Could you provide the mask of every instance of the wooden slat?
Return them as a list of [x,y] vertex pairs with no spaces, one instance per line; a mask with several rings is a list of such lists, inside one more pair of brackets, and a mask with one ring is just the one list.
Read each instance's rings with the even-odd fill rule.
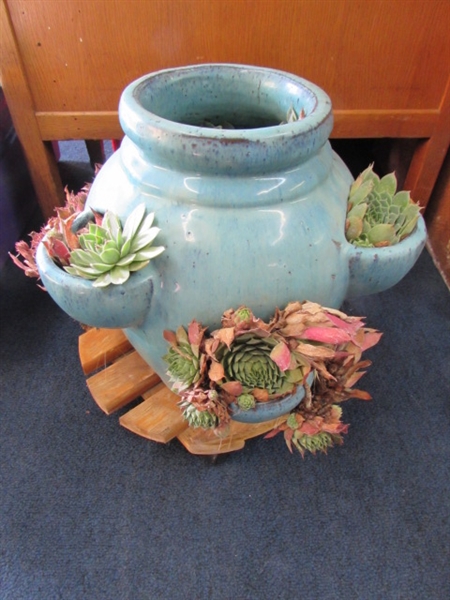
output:
[[96,329],[94,328],[87,331],[79,337],[79,353],[81,365],[85,374],[89,374],[102,367],[104,368],[119,357],[132,349],[132,346],[121,329]]
[[334,111],[334,126],[331,138],[379,138],[383,137],[392,138],[427,138],[431,136],[439,119],[439,110],[432,109],[426,110],[409,110],[405,109],[399,110],[392,109],[382,110],[369,109],[365,110],[344,110],[338,109]]
[[148,439],[158,442],[166,443],[182,433],[188,426],[187,422],[183,418],[181,410],[177,405],[179,398],[167,388],[164,384],[160,384],[142,395],[146,400],[119,418],[120,424],[131,431]]
[[[335,138],[363,138],[396,137],[427,138],[432,134],[439,119],[439,111],[431,109],[427,110],[342,110],[336,109],[334,113],[335,125],[331,136]],[[84,139],[88,137],[94,139],[117,139],[123,137],[123,132],[120,126],[117,111],[104,112],[38,112],[36,116],[42,138],[46,140],[65,139]]]
[[94,399],[99,406],[106,414],[110,414],[132,401],[160,381],[158,376],[140,356],[136,351],[124,356],[102,371],[90,377],[87,381],[88,387]]
[[223,438],[218,437],[212,430],[194,429],[188,427],[182,433],[177,436],[179,440],[190,453],[200,455],[213,455],[227,453],[239,450],[243,448],[246,440],[261,435],[270,431],[276,427],[283,419],[275,419],[259,424],[246,424],[235,421],[231,421],[228,435]]
[[119,139],[123,137],[123,132],[120,125],[117,111],[80,112],[69,111],[65,112],[37,112],[36,117],[42,139],[48,140],[93,139],[105,140],[106,139]]

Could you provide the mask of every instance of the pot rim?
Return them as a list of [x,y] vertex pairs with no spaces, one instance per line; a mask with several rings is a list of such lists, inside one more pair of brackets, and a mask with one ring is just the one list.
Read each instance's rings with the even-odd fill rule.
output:
[[[129,84],[122,93],[119,105],[119,118],[125,134],[141,149],[153,156],[156,164],[164,165],[173,163],[174,153],[181,164],[209,163],[215,161],[211,156],[220,149],[221,159],[215,170],[219,172],[231,166],[239,170],[239,164],[254,163],[274,166],[288,162],[295,164],[319,150],[328,139],[333,126],[332,105],[329,96],[319,87],[306,79],[284,71],[263,67],[231,63],[207,63],[160,70],[143,76]],[[185,90],[197,77],[199,82],[211,80],[223,78],[238,89],[239,84],[243,85],[246,93],[251,89],[252,97],[244,96],[246,101],[254,103],[255,109],[261,107],[260,90],[270,99],[270,103],[284,103],[286,114],[290,104],[297,103],[297,108],[308,105],[307,115],[300,120],[289,123],[238,129],[217,129],[171,120],[165,115],[152,111],[152,104],[157,105],[158,94],[167,93],[165,86],[180,86],[180,92]],[[180,107],[183,102],[181,93]]]

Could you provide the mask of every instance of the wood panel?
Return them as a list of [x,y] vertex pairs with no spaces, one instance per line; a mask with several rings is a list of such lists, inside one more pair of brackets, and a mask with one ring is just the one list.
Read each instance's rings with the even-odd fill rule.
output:
[[37,111],[116,111],[121,90],[136,77],[160,68],[205,62],[233,62],[255,64],[287,70],[312,80],[329,93],[336,109],[416,109],[439,108],[448,75],[448,65],[442,58],[450,54],[449,23],[449,6],[447,0],[372,0],[368,1],[304,0],[179,0],[126,1],[100,0],[91,3],[81,0],[8,0],[8,6]]
[[450,290],[450,152],[448,152],[442,168],[439,175],[436,186],[432,194],[426,216],[428,232],[428,247],[436,265],[440,271],[443,278]]
[[162,68],[206,62],[230,62],[260,65],[293,72],[319,84],[331,97],[335,112],[335,126],[332,136],[338,138],[386,137],[395,138],[421,138],[405,183],[423,207],[427,203],[450,141],[449,105],[450,25],[450,6],[448,0],[232,0],[95,0],[0,0],[2,25],[1,51],[1,74],[3,87],[16,129],[23,146],[44,214],[49,217],[55,204],[60,204],[64,198],[54,159],[42,140],[120,138],[122,134],[117,117],[117,107],[121,91],[129,82],[146,73]]
[[49,217],[53,212],[54,205],[63,204],[64,192],[51,149],[43,143],[35,116],[35,108],[31,91],[26,76],[24,65],[19,52],[15,35],[5,4],[0,2],[1,79],[9,109],[17,134],[22,144],[25,157],[40,205],[45,217]]
[[[434,109],[422,110],[342,110],[336,109],[334,113],[334,127],[331,138],[369,138],[392,137],[428,138],[434,133],[440,117],[440,112]],[[123,137],[123,132],[120,126],[117,111],[105,112],[91,112],[37,112],[36,117],[41,136],[43,140],[85,139],[89,136],[94,139],[115,139]]]

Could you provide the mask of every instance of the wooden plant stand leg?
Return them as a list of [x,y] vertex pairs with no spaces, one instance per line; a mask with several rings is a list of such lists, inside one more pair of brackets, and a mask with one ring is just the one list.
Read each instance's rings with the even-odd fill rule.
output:
[[87,385],[96,403],[108,415],[140,398],[141,402],[120,416],[119,420],[120,424],[134,433],[156,442],[167,443],[176,437],[191,454],[214,456],[242,449],[246,440],[263,434],[273,429],[283,419],[277,419],[259,424],[247,424],[231,421],[228,433],[225,437],[218,437],[212,430],[194,429],[189,427],[178,406],[179,397],[172,392],[163,384],[158,376],[133,348],[121,330],[91,329],[81,335],[79,339],[79,355],[83,371],[87,376]]

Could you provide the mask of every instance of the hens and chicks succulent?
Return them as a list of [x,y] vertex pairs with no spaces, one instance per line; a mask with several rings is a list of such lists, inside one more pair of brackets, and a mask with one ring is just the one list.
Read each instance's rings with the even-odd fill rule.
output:
[[397,244],[414,231],[420,214],[420,207],[410,199],[410,192],[404,191],[396,192],[397,184],[395,173],[391,173],[381,178],[373,172],[373,164],[362,172],[351,186],[347,204],[346,237],[352,244],[363,247],[383,247]]

